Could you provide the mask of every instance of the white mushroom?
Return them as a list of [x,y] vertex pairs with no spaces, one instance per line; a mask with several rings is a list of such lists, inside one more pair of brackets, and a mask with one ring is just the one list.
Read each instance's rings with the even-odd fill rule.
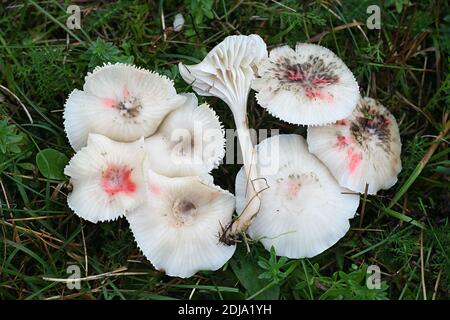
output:
[[173,23],[173,30],[176,32],[180,32],[182,29],[185,23],[185,20],[182,14],[183,13],[177,13],[175,16]]
[[95,68],[93,72],[88,74],[85,78],[85,83],[82,91],[75,89],[69,96],[65,104],[64,117],[64,124],[67,136],[72,147],[77,151],[86,145],[86,141],[89,133],[99,133],[117,141],[126,142],[134,141],[143,136],[146,137],[154,133],[162,120],[169,112],[177,108],[184,103],[185,98],[177,94],[171,80],[156,73],[130,65],[118,63]]
[[205,177],[213,169],[217,167],[225,152],[224,143],[225,145],[224,131],[220,122],[214,111],[206,104],[198,105],[197,97],[193,94],[186,94],[187,99],[185,104],[177,110],[171,112],[163,121],[155,134],[145,140],[145,144],[151,169],[160,174],[171,177],[191,176],[195,175]]
[[316,127],[309,127],[307,138],[310,152],[316,155],[329,169],[341,186],[363,194],[368,183],[368,194],[375,194],[378,190],[391,188],[397,181],[397,176],[402,167],[400,158],[401,144],[398,125],[392,114],[379,102],[371,98],[362,98],[351,116],[328,126]]
[[70,177],[73,190],[68,196],[68,205],[79,216],[92,222],[113,220],[123,215],[128,210],[133,209],[142,203],[145,199],[145,186],[143,170],[143,161],[145,157],[144,140],[140,139],[132,143],[120,143],[98,134],[89,134],[87,145],[75,154],[66,167],[64,173]]
[[145,255],[156,268],[171,276],[175,276],[184,278],[189,277],[202,270],[216,270],[223,266],[232,256],[236,248],[235,246],[228,246],[219,242],[219,234],[222,228],[230,222],[234,211],[234,198],[232,194],[215,186],[200,180],[198,177],[186,177],[170,178],[159,175],[149,169],[147,182],[148,192],[147,200],[142,206],[127,214],[127,218],[138,245]]
[[259,104],[273,115],[289,123],[305,125],[320,125],[333,122],[346,117],[350,115],[356,106],[359,96],[359,87],[352,73],[339,57],[327,48],[318,45],[299,43],[294,50],[287,46],[279,47],[271,50],[269,57],[258,65],[258,78],[253,81],[252,88],[257,91],[256,97]]
[[245,231],[258,210],[260,201],[258,195],[255,191],[254,186],[259,183],[254,168],[254,148],[249,131],[246,112],[248,96],[256,65],[267,56],[267,50],[264,42],[257,34],[248,36],[229,36],[210,51],[201,63],[189,66],[179,63],[180,73],[184,80],[192,85],[193,89],[200,95],[217,97],[224,101],[232,111],[243,156],[244,167],[252,182],[249,186],[247,201],[248,205],[245,210],[233,224],[229,226],[223,238],[229,240],[239,233]]
[[[304,139],[298,135],[282,135],[269,138],[263,141],[257,146],[259,175],[266,181],[267,189],[261,193],[261,204],[260,211],[248,230],[250,237],[255,240],[260,240],[268,251],[273,245],[277,255],[295,258],[313,257],[327,249],[337,242],[349,229],[349,219],[354,216],[359,203],[359,196],[354,194],[348,194],[349,191],[339,186],[326,167],[313,155],[308,152]],[[236,180],[236,210],[241,210],[246,204],[245,196],[247,180],[245,173],[242,169],[238,174]]]

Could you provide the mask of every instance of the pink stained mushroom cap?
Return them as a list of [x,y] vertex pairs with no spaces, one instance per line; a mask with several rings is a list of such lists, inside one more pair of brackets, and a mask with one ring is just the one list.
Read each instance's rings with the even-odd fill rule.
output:
[[323,125],[349,116],[356,106],[359,96],[359,87],[352,73],[340,58],[327,48],[312,44],[299,43],[294,50],[287,46],[278,47],[270,51],[269,57],[261,62],[258,66],[257,77],[252,83],[252,88],[257,92],[256,97],[259,104],[271,114],[280,119],[293,124],[306,125]]
[[320,127],[309,127],[307,137],[310,152],[316,155],[329,169],[341,186],[363,194],[368,183],[368,194],[374,194],[381,189],[387,189],[393,186],[397,181],[397,176],[401,169],[401,144],[398,125],[393,115],[380,103],[374,99],[366,97],[361,98],[356,109],[350,117],[338,121],[334,124]]
[[[346,234],[350,227],[349,219],[353,218],[358,207],[359,201],[359,195],[349,194],[350,190],[340,187],[323,163],[308,151],[306,143],[302,136],[292,134],[284,134],[263,140],[257,147],[258,163],[258,175],[266,182],[266,188],[260,190],[261,206],[258,214],[248,229],[248,233],[253,240],[259,240],[268,251],[273,245],[277,255],[295,259],[316,256],[333,245]],[[236,208],[238,212],[246,205],[245,194],[249,182],[242,168],[236,178]]]
[[143,170],[143,162],[145,158],[144,140],[140,139],[131,143],[120,143],[98,134],[90,134],[86,146],[76,153],[65,168],[64,173],[69,176],[73,191],[68,196],[68,205],[77,215],[89,221],[93,222],[114,220],[124,215],[127,210],[133,209],[142,203],[145,198],[145,186]]
[[95,68],[93,72],[88,74],[85,78],[85,83],[82,90],[75,89],[69,96],[66,102],[64,110],[64,124],[68,140],[76,152],[86,145],[87,138],[89,133],[99,133],[117,141],[126,142],[132,142],[143,136],[147,137],[154,133],[164,117],[171,111],[182,105],[186,98],[177,94],[171,80],[154,72],[131,65],[116,63]]

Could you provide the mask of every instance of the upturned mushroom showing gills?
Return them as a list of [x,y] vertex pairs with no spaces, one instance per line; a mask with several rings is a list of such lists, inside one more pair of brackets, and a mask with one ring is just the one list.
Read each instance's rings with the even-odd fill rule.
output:
[[240,145],[243,155],[244,167],[251,181],[247,195],[248,206],[231,225],[227,227],[223,239],[227,242],[232,240],[238,234],[246,229],[259,209],[259,196],[255,191],[255,184],[259,184],[254,167],[254,148],[249,131],[246,112],[248,96],[256,65],[263,59],[267,57],[266,45],[259,35],[241,36],[230,36],[226,38],[209,52],[202,62],[198,64],[187,66],[181,63],[179,65],[180,74],[187,83],[191,84],[194,90],[200,95],[218,97],[226,103],[233,113]]
[[183,104],[186,98],[177,94],[171,80],[154,72],[139,68],[135,66],[118,63],[95,68],[93,72],[88,74],[85,78],[85,83],[82,90],[75,89],[69,96],[66,102],[64,112],[64,123],[67,136],[72,147],[77,151],[86,145],[87,138],[89,133],[99,133],[117,141],[126,142],[132,142],[141,137],[146,137],[154,133],[162,120],[168,113]]
[[368,194],[374,194],[381,189],[387,189],[393,186],[397,181],[397,176],[401,169],[401,144],[398,125],[393,115],[381,103],[374,99],[366,97],[361,98],[356,109],[350,117],[338,121],[332,125],[317,127],[309,127],[307,137],[310,152],[316,155],[329,169],[341,186],[363,194],[368,184]]
[[187,99],[185,104],[181,107],[170,113],[163,121],[155,134],[145,140],[145,144],[148,155],[148,159],[151,169],[160,174],[171,177],[191,176],[195,175],[205,177],[213,169],[217,167],[225,152],[225,140],[223,127],[214,111],[206,104],[198,105],[197,97],[193,94],[186,94]]
[[[267,189],[260,194],[261,200],[260,211],[249,228],[248,233],[252,239],[261,241],[268,251],[273,245],[277,255],[295,259],[316,256],[336,243],[350,229],[349,220],[354,216],[359,203],[359,195],[350,194],[348,190],[339,186],[326,167],[313,155],[308,151],[306,143],[301,136],[292,134],[271,137],[261,142],[257,147],[259,175],[266,181]],[[236,179],[236,204],[237,210],[242,209],[246,202],[245,197],[247,179],[244,171],[240,170]]]
[[270,51],[270,55],[258,65],[257,77],[252,84],[252,88],[257,92],[256,97],[259,104],[274,116],[289,123],[301,125],[321,125],[334,122],[350,115],[358,102],[359,94],[359,87],[352,73],[340,58],[327,48],[318,45],[299,43],[294,50],[287,46],[278,47]]
[[113,220],[125,214],[127,210],[133,209],[142,203],[145,198],[145,187],[143,169],[143,162],[145,157],[144,140],[140,139],[132,143],[120,143],[98,134],[89,134],[87,145],[75,154],[66,167],[64,173],[69,176],[73,191],[68,196],[68,205],[79,216],[89,221],[93,222]]
[[186,177],[170,178],[159,175],[148,169],[147,187],[148,191],[146,202],[141,206],[126,214],[136,241],[142,251],[156,269],[163,271],[168,275],[185,278],[189,277],[202,270],[216,270],[223,266],[232,256],[236,247],[223,244],[219,240],[219,234],[222,228],[230,222],[234,211],[234,196],[230,193],[204,181],[197,177]]

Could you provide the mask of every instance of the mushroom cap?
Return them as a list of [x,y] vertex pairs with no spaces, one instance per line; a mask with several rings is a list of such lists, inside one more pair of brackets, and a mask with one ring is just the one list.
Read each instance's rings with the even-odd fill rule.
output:
[[235,246],[228,246],[219,242],[219,234],[224,226],[230,222],[234,211],[234,196],[225,190],[201,180],[197,177],[186,177],[170,178],[159,175],[148,169],[147,187],[148,191],[147,200],[142,206],[126,214],[136,241],[139,247],[156,269],[163,271],[168,275],[186,278],[201,270],[216,270],[223,266],[232,256],[236,248]]
[[[347,190],[339,186],[326,167],[313,155],[308,152],[305,141],[301,136],[292,134],[276,136],[264,140],[257,147],[259,176],[267,183],[267,188],[260,192],[261,206],[258,214],[249,228],[248,233],[253,240],[260,240],[268,251],[273,245],[277,255],[296,259],[315,256],[335,244],[349,229],[349,219],[354,216],[359,203],[359,195],[351,194],[346,194]],[[247,181],[245,171],[241,169],[236,178],[236,208],[238,213],[246,205],[245,193]],[[261,169],[263,159],[265,163],[266,173]],[[271,167],[276,170],[266,170]]]
[[212,169],[216,168],[223,157],[225,152],[225,133],[221,124],[215,112],[206,104],[198,105],[197,97],[193,94],[184,94],[187,98],[185,104],[181,107],[171,112],[163,121],[155,134],[145,140],[145,145],[148,155],[148,160],[153,171],[169,177],[192,176],[196,175],[201,176],[207,175]]
[[251,82],[254,77],[254,67],[263,59],[267,56],[267,50],[266,45],[260,36],[253,34],[248,36],[240,35],[228,36],[208,53],[204,60],[198,64],[187,66],[181,63],[179,65],[179,70],[182,77],[186,82],[191,84],[195,92],[203,96],[215,96],[222,100],[232,109],[245,107],[250,87]]
[[143,136],[146,137],[154,133],[164,117],[171,111],[177,108],[184,103],[185,97],[177,95],[172,81],[166,77],[150,71],[130,65],[117,63],[95,68],[93,72],[88,74],[85,78],[85,83],[82,90],[75,89],[69,96],[66,102],[64,112],[64,123],[67,136],[72,147],[77,151],[85,145],[89,133],[99,133],[117,141],[126,142],[132,142]]
[[279,47],[270,51],[269,57],[258,65],[258,76],[252,83],[252,88],[257,91],[256,98],[259,104],[275,117],[290,123],[302,125],[323,125],[349,116],[356,106],[359,96],[359,87],[352,73],[340,58],[327,48],[313,44],[298,43],[294,51],[288,46]]
[[176,32],[180,32],[182,29],[185,23],[185,20],[182,14],[183,13],[177,13],[174,18],[173,25],[173,30]]
[[368,184],[368,194],[375,194],[378,190],[391,188],[397,181],[397,176],[401,169],[401,144],[398,125],[393,115],[380,103],[374,99],[366,97],[360,99],[357,107],[351,116],[346,119],[341,120],[331,125],[319,127],[308,127],[307,138],[310,151],[318,157],[329,169],[340,185],[356,192],[364,193],[366,184]]
[[64,173],[69,176],[73,188],[67,199],[69,207],[79,216],[91,222],[114,220],[124,215],[127,210],[133,209],[142,203],[145,199],[145,183],[143,171],[143,162],[145,157],[144,142],[143,138],[131,143],[120,143],[98,134],[89,134],[87,145],[75,154],[65,168]]

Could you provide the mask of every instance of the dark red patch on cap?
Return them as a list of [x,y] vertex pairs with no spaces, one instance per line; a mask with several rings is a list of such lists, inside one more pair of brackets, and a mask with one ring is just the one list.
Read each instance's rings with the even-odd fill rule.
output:
[[323,100],[330,103],[333,101],[333,96],[327,92],[322,91],[309,88],[306,88],[305,90],[305,94],[309,99],[314,100],[318,99]]
[[337,66],[333,63],[327,63],[320,57],[311,55],[302,63],[296,63],[287,58],[284,59],[276,64],[275,73],[282,84],[291,87],[299,87],[303,89],[307,98],[325,100],[331,103],[334,97],[324,90],[328,86],[338,83],[339,79],[336,72]]
[[315,86],[325,86],[333,84],[337,82],[337,78],[333,77],[327,77],[323,78],[317,78],[312,80],[311,83]]
[[338,135],[336,140],[336,146],[339,146],[337,147],[342,148],[350,144],[350,138],[346,136]]
[[130,194],[136,192],[136,184],[131,180],[131,176],[132,170],[126,166],[111,165],[102,173],[101,184],[102,188],[109,196],[113,196],[119,193]]
[[288,80],[293,81],[303,81],[305,77],[304,78],[304,73],[299,69],[289,69],[286,71],[286,75],[288,79]]

